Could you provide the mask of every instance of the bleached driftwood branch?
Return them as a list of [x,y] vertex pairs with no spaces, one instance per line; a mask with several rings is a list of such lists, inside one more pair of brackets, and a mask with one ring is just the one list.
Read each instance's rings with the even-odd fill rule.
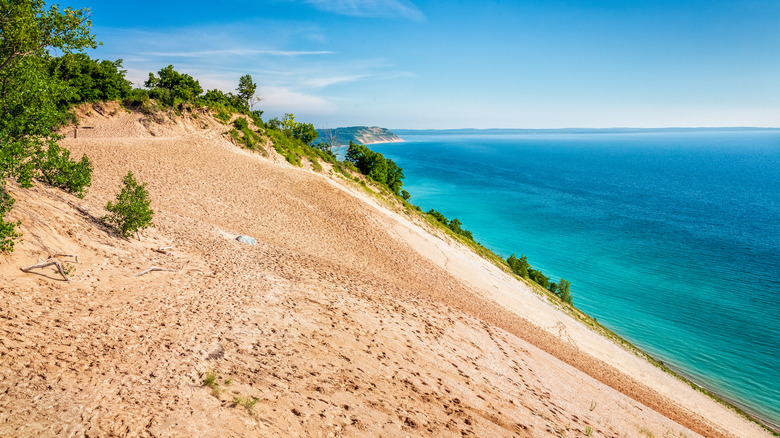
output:
[[182,266],[177,269],[158,267],[160,266],[152,266],[149,268],[145,270],[138,273],[131,275],[134,277],[136,277],[147,274],[147,273],[155,271],[160,271],[171,272],[180,271],[186,266],[188,262],[185,262]]
[[152,249],[156,252],[161,253],[165,255],[169,255],[170,254],[170,250],[173,248],[170,246],[166,247],[161,247],[156,249]]
[[55,196],[62,201],[73,207],[77,209],[83,213],[88,214],[90,210],[83,206],[66,199],[63,197],[59,195],[53,195]]
[[59,260],[56,260],[55,257],[73,257],[77,263],[78,261],[78,255],[70,255],[58,253],[51,256],[46,260],[42,262],[25,267],[20,268],[23,272],[27,273],[34,269],[44,268],[52,265],[56,266],[58,271],[66,281],[71,282],[70,278],[66,275]]

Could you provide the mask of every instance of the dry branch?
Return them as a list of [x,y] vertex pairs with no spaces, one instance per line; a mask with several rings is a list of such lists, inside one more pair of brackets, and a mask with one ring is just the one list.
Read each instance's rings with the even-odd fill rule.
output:
[[[42,262],[25,267],[20,268],[23,272],[27,273],[33,269],[44,268],[52,265],[56,266],[59,272],[66,281],[70,282],[70,279],[65,273],[60,262],[54,259],[57,255],[55,255]],[[75,257],[77,261],[77,256],[70,256]]]
[[155,249],[153,249],[153,251],[164,254],[164,255],[168,255],[170,254],[170,250],[173,248],[170,246],[168,247],[162,247]]
[[49,256],[49,259],[52,259],[56,257],[71,257],[74,259],[75,263],[78,263],[78,255],[65,254],[60,252],[60,253],[53,254]]
[[89,213],[89,209],[81,205],[77,204],[76,203],[66,199],[64,197],[55,194],[54,196],[71,206],[77,209],[83,213]]
[[168,268],[164,268],[157,266],[152,266],[149,268],[145,270],[138,273],[131,275],[134,277],[136,277],[147,274],[147,273],[155,271],[160,271],[171,272],[180,271],[186,266],[188,262],[185,262],[182,266],[177,269]]

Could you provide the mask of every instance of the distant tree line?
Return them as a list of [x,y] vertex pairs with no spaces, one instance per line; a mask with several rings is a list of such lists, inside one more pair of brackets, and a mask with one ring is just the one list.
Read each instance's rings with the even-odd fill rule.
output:
[[446,218],[443,214],[433,209],[431,209],[426,213],[431,216],[446,227],[455,233],[463,236],[470,240],[474,240],[471,232],[461,227],[463,224],[456,218],[450,220]]
[[511,270],[517,275],[523,278],[531,280],[558,296],[564,303],[572,304],[572,298],[570,292],[570,283],[562,277],[559,283],[550,282],[548,278],[540,271],[531,267],[527,260],[526,256],[522,255],[518,259],[514,253],[506,260]]

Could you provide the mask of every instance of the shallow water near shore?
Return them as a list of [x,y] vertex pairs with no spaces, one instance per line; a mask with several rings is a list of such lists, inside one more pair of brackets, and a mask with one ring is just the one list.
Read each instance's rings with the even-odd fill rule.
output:
[[379,144],[370,146],[402,166],[406,175],[404,188],[412,194],[411,201],[426,211],[432,208],[461,221],[478,241],[503,257],[525,254],[531,264],[556,281],[562,276],[571,282],[574,304],[626,339],[709,389],[725,396],[776,425],[780,424],[780,375],[776,368],[780,348],[780,131],[734,131],[711,131],[619,133],[537,133],[401,134],[406,143]]

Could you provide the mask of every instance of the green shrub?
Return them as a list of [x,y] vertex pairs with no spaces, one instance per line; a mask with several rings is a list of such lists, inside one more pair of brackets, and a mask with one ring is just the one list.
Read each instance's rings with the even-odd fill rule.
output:
[[123,99],[123,105],[127,106],[131,106],[135,107],[149,101],[149,91],[144,89],[140,89],[136,88],[131,91],[128,96]]
[[91,162],[85,154],[78,163],[70,158],[70,152],[66,149],[62,148],[52,140],[47,149],[37,151],[35,161],[40,171],[41,179],[45,182],[56,187],[62,188],[74,194],[82,199],[86,192],[86,188],[90,186],[93,167]]
[[116,203],[108,202],[105,209],[110,213],[103,218],[105,223],[117,229],[123,237],[128,238],[143,229],[153,226],[152,221],[153,211],[150,207],[150,200],[144,183],[139,185],[130,170],[127,174],[123,180],[124,186],[116,198]]
[[239,117],[235,119],[233,123],[234,127],[238,129],[239,130],[243,130],[248,128],[248,122],[245,118],[241,117]]
[[15,227],[20,225],[20,221],[14,222],[8,222],[4,219],[6,215],[12,208],[15,200],[11,196],[6,193],[4,187],[0,186],[0,252],[13,251],[15,242],[21,237],[21,233],[15,232]]
[[225,109],[221,109],[215,114],[215,118],[226,124],[230,119],[232,115],[230,112]]

